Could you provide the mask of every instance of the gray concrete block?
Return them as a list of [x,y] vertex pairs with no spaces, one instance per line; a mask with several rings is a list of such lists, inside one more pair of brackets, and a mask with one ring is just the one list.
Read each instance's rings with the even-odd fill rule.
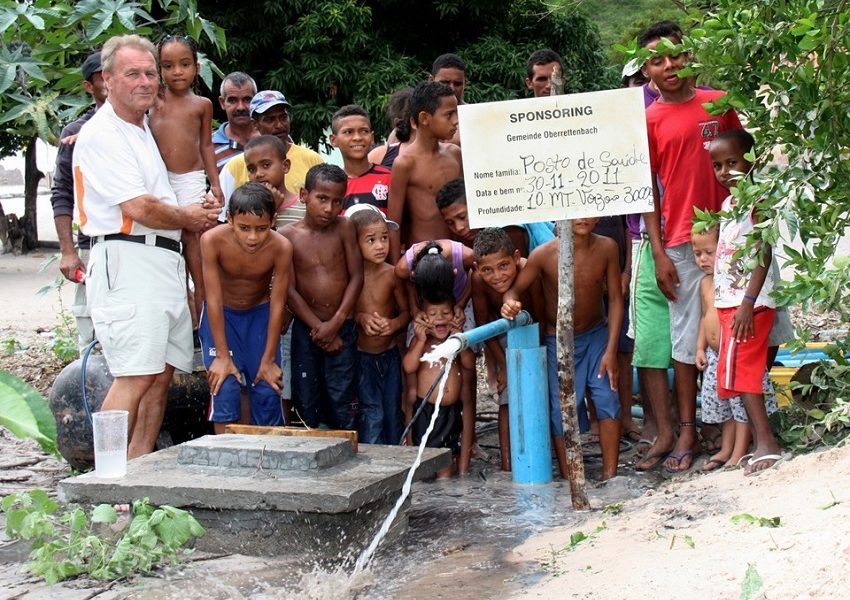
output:
[[209,435],[179,445],[178,464],[226,469],[232,474],[251,474],[255,472],[264,471],[277,474],[286,472],[325,469],[342,463],[354,456],[353,448],[348,440],[340,439],[280,436],[263,436],[237,434]]

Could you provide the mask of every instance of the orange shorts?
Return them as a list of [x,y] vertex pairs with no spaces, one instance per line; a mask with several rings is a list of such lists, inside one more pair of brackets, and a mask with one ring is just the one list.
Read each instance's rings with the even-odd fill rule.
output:
[[763,394],[763,379],[766,367],[768,340],[774,317],[775,309],[761,306],[754,309],[754,336],[740,343],[735,340],[732,333],[732,320],[738,307],[717,309],[720,325],[720,347],[717,371],[717,391],[719,399],[727,399],[744,393]]

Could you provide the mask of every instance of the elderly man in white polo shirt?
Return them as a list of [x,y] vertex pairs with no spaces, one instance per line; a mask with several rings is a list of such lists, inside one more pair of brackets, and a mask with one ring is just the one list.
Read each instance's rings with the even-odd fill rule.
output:
[[135,34],[110,38],[102,49],[102,72],[108,91],[107,101],[82,129],[77,140],[73,160],[75,198],[80,214],[81,231],[93,239],[86,281],[94,330],[114,379],[101,410],[119,409],[129,411],[129,459],[153,451],[164,414],[168,387],[175,368],[192,371],[192,327],[186,297],[186,277],[180,242],[181,230],[202,231],[215,223],[219,208],[213,203],[179,207],[168,181],[166,169],[146,121],[146,112],[155,102],[159,84],[155,47],[150,41]]

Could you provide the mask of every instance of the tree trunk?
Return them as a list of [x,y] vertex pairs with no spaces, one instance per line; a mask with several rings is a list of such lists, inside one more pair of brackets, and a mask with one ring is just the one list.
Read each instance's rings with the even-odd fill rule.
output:
[[573,237],[570,220],[557,221],[559,240],[558,301],[557,324],[557,362],[561,409],[564,428],[568,476],[572,502],[574,510],[589,510],[590,506],[585,490],[585,475],[577,415],[574,381],[575,363],[573,310],[574,306],[574,272]]
[[29,141],[24,151],[25,164],[24,177],[24,187],[25,208],[24,217],[20,221],[23,236],[22,251],[27,252],[33,250],[38,246],[37,215],[37,199],[38,185],[44,174],[37,169],[36,150],[37,137],[33,136]]
[[0,204],[0,254],[4,254],[11,251],[11,245],[8,234],[8,222],[1,202]]
[[[574,307],[574,274],[573,235],[570,220],[560,220],[557,224],[559,238],[558,297],[556,350],[561,410],[565,435],[567,467],[573,510],[590,510],[590,505],[585,490],[585,476],[576,406],[574,377],[575,370],[574,329],[573,311]],[[556,65],[550,77],[551,88],[550,95],[554,96],[563,94],[565,81],[559,67]]]

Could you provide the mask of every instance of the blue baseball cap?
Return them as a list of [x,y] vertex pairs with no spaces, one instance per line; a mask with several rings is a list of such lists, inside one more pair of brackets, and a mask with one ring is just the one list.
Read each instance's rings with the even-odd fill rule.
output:
[[281,92],[272,90],[264,90],[255,94],[251,101],[249,109],[250,116],[253,118],[255,114],[262,114],[273,106],[282,105],[288,108],[292,108],[284,95]]

